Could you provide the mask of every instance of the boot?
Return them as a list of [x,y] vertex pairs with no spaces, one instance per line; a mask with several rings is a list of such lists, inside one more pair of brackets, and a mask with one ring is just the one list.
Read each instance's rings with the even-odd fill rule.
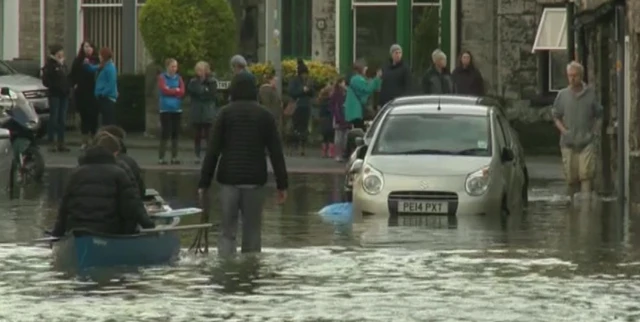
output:
[[328,152],[329,158],[334,158],[335,156],[335,145],[331,143],[328,146]]
[[164,158],[165,158],[166,148],[167,143],[166,140],[160,140],[159,153],[159,159],[158,163],[162,165],[163,165],[167,164]]
[[64,142],[58,142],[57,149],[58,152],[68,152],[71,150],[65,146]]
[[53,140],[50,144],[48,151],[51,152],[58,152],[58,146],[56,142],[54,141]]
[[323,143],[321,145],[321,156],[322,158],[326,158],[328,153],[328,149],[327,144]]
[[178,159],[178,140],[175,140],[175,139],[171,141],[171,156],[172,154],[171,164],[180,164],[180,162]]

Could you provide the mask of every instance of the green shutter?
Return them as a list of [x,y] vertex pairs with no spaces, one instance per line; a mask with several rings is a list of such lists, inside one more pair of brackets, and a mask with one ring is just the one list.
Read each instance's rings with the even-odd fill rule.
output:
[[441,24],[440,33],[440,48],[447,56],[449,62],[454,62],[456,58],[451,56],[451,20],[451,2],[456,0],[441,0],[440,5],[440,26]]
[[353,61],[353,48],[354,44],[353,33],[353,21],[352,0],[339,0],[339,30],[338,34],[339,42],[339,68],[341,73],[345,75],[350,72]]
[[403,58],[405,62],[411,62],[411,57],[412,25],[412,0],[398,0],[397,2],[396,13],[397,17],[396,36],[398,44],[403,48]]

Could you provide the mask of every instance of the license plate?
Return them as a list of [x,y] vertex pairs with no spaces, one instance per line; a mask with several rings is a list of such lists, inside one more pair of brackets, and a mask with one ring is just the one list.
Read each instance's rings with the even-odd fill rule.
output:
[[448,202],[437,202],[405,201],[399,201],[398,204],[397,211],[400,213],[448,213]]
[[448,218],[445,216],[398,216],[398,225],[401,226],[427,227],[433,227],[435,228],[444,226],[448,224]]

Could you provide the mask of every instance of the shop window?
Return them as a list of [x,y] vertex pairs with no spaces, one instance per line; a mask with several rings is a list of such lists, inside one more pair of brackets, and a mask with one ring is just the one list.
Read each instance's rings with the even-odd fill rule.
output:
[[549,57],[547,66],[548,68],[548,92],[556,92],[567,86],[566,72],[566,68],[568,61],[568,54],[566,50],[555,50],[553,51],[548,51],[548,57]]
[[411,65],[414,75],[419,76],[425,73],[432,63],[431,55],[439,46],[440,19],[439,15],[440,5],[414,5],[412,9],[412,42]]
[[389,49],[391,45],[397,42],[396,37],[396,6],[358,6],[354,8],[354,30],[355,46],[354,51],[355,59],[365,59],[371,66],[375,65],[379,66],[389,59]]

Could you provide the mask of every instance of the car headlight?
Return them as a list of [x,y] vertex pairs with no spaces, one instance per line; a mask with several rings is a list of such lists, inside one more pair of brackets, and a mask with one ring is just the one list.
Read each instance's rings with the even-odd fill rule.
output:
[[365,165],[362,172],[363,176],[362,185],[364,191],[371,195],[374,195],[380,193],[384,185],[384,179],[382,173],[381,173],[370,165]]
[[481,169],[469,174],[466,179],[465,184],[465,189],[467,193],[471,196],[479,196],[483,194],[487,191],[489,184],[490,178],[489,167],[485,167]]

